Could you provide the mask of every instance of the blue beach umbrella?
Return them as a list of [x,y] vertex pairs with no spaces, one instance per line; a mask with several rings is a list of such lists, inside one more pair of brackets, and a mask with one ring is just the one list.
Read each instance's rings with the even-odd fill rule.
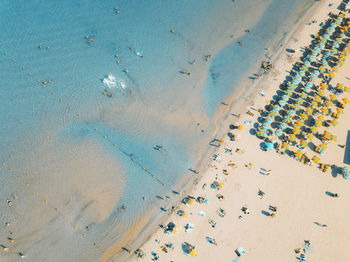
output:
[[273,110],[275,111],[279,111],[281,109],[279,105],[278,106],[277,104],[273,106]]
[[283,95],[282,98],[282,100],[287,101],[289,100],[289,96],[287,95]]
[[279,136],[283,135],[283,133],[281,129],[276,129],[275,133],[278,137]]
[[279,101],[279,105],[282,107],[286,105],[286,101],[282,99],[282,100]]
[[283,130],[287,128],[289,126],[284,122],[283,122],[280,124],[280,128]]
[[293,110],[289,110],[288,112],[288,116],[289,115],[292,117],[296,115],[296,112]]
[[298,74],[302,77],[305,76],[305,71],[304,70],[300,70]]
[[317,76],[321,73],[317,70],[315,70],[314,72],[313,70],[313,75]]
[[316,81],[317,80],[317,76],[315,75],[313,75],[309,78],[313,81]]
[[305,87],[304,91],[307,93],[310,93],[311,92],[311,88],[309,87]]
[[268,123],[272,123],[273,122],[273,118],[270,116],[266,118],[266,122]]
[[311,64],[307,59],[304,63],[305,66],[310,67]]
[[273,147],[273,143],[269,142],[268,143],[264,143],[266,144],[266,148],[268,149],[272,149]]
[[298,81],[299,83],[302,79],[302,78],[299,74],[297,74],[294,79]]
[[310,82],[307,82],[305,86],[306,88],[310,88],[310,90],[313,86],[313,83],[309,81]]
[[269,124],[266,122],[262,124],[262,128],[266,130],[269,129],[270,125],[269,127]]
[[342,39],[345,38],[345,34],[343,33],[341,33],[340,36]]
[[343,176],[345,179],[349,179],[350,177],[350,169],[347,165],[346,167],[344,167],[342,171],[343,171]]
[[338,16],[336,20],[338,23],[342,22],[343,18],[339,16]]

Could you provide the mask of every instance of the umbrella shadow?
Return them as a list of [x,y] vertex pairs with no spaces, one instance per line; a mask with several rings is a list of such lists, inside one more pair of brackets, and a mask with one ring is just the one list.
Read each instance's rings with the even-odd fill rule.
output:
[[256,129],[252,128],[249,130],[250,135],[251,134],[252,135],[256,135]]
[[253,126],[256,130],[259,126],[259,123],[257,122],[256,121],[253,125]]
[[308,147],[313,151],[315,151],[316,147],[316,146],[313,142],[309,142],[307,146]]
[[266,216],[270,216],[272,215],[268,212],[264,210],[262,210],[261,213]]
[[263,123],[264,119],[264,118],[260,116],[260,117],[257,118],[257,120],[259,123]]
[[338,167],[334,165],[332,165],[331,168],[331,172],[332,176],[336,178],[338,175],[339,174],[343,173],[342,172],[342,168]]
[[325,194],[331,197],[334,197],[334,193],[332,193],[328,191],[326,191]]

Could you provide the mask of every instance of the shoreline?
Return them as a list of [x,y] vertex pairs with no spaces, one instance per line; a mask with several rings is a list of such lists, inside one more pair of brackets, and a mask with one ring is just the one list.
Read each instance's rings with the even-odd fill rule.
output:
[[[251,105],[251,102],[259,99],[261,104],[261,100],[268,99],[271,97],[271,94],[275,94],[276,88],[271,86],[273,86],[274,85],[266,82],[269,80],[276,80],[278,79],[277,83],[281,83],[281,80],[286,79],[284,78],[285,72],[283,71],[288,70],[290,70],[291,66],[296,61],[290,62],[292,61],[288,61],[288,57],[284,57],[280,59],[278,59],[281,55],[282,53],[280,52],[276,54],[276,63],[279,64],[284,63],[286,67],[282,67],[283,72],[279,73],[279,77],[274,78],[273,74],[274,72],[273,71],[278,69],[272,69],[270,73],[265,75],[253,84],[253,86],[254,86],[261,83],[264,86],[260,88],[266,92],[266,97],[259,97],[259,90],[255,90],[251,96],[245,97],[247,98],[243,101],[246,103],[242,103],[247,107],[242,107],[242,109],[243,110],[239,111],[244,113],[245,110],[249,109],[250,106],[255,106],[255,103]],[[287,158],[288,159],[283,159],[279,161],[281,166],[283,160],[283,162],[286,166],[290,167],[291,171],[287,174],[291,175],[291,172],[297,172],[298,168],[302,168],[306,170],[304,171],[306,172],[299,172],[302,173],[312,173],[312,176],[308,178],[303,179],[307,181],[306,185],[302,184],[302,188],[305,188],[305,191],[299,191],[302,189],[295,190],[301,195],[300,199],[296,200],[299,206],[305,204],[302,202],[308,202],[306,201],[302,201],[307,198],[307,195],[309,191],[305,187],[310,183],[310,179],[314,179],[315,173],[317,177],[321,175],[317,174],[320,172],[315,167],[311,167],[313,170],[314,168],[313,172],[310,172],[310,167],[302,167],[298,166],[302,164],[299,164],[301,163],[295,164],[295,160]],[[147,253],[148,255],[150,250],[154,250],[159,254],[162,256],[164,255],[165,257],[165,254],[159,250],[159,246],[153,241],[152,243],[151,239],[154,238],[163,242],[165,239],[165,241],[170,240],[170,239],[165,236],[164,235],[161,229],[159,229],[154,232],[152,236],[151,235],[142,247]],[[300,33],[305,31],[306,32],[310,31],[310,30],[306,24],[302,25],[300,24],[300,27],[296,26],[294,33],[292,33],[288,39],[289,40],[285,42],[285,44],[281,49],[281,50],[286,46],[292,45],[296,45],[299,47],[297,48],[302,47],[309,44],[310,40],[309,42],[310,35],[305,35],[304,39],[300,41],[302,42],[302,45],[299,41],[299,43],[296,43],[300,40],[296,38],[294,38],[294,42],[292,44],[293,35],[298,36],[298,33],[300,36]],[[199,240],[199,239],[195,237],[201,233],[192,233],[192,235],[191,235],[186,234],[187,238],[181,240],[183,241],[187,241],[190,243],[197,243],[196,245],[201,246],[203,247],[205,245],[207,246],[204,251],[203,248],[198,251],[205,254],[201,257],[203,260],[203,256],[208,255],[213,253],[210,253],[215,251],[211,249],[215,247],[210,247],[210,245],[206,243],[206,245],[203,240]],[[196,229],[196,232],[199,232],[203,230],[208,232],[209,233],[214,234],[214,230],[208,229],[204,229],[204,222],[199,222],[201,218],[194,217],[193,218],[192,213],[194,214],[198,211],[200,210],[197,203],[195,207],[191,207],[182,205],[181,209],[187,210],[191,210],[191,222],[194,223],[196,228],[198,227],[200,229]],[[343,190],[345,189],[344,181],[341,177],[339,182],[330,182],[327,177],[322,176],[325,178],[319,179],[323,181],[319,182],[322,186],[320,189],[316,188],[313,190],[320,193],[322,192],[318,192],[323,189],[323,190],[327,189],[330,185],[334,188],[332,189],[338,188],[338,190],[342,189]],[[326,15],[327,14],[323,14],[323,9],[321,12],[321,7],[326,7],[330,3],[324,2],[322,3],[306,13],[302,20],[300,18],[300,23],[306,20],[310,17],[315,15],[315,14],[323,20]],[[238,181],[232,181],[232,178],[222,178],[225,183],[225,188],[223,189],[226,189],[226,183],[229,183],[228,188],[229,186],[231,189],[230,193],[226,192],[225,194],[237,195],[233,198],[235,202],[242,201],[242,197],[238,198],[236,197],[239,196],[232,192],[232,189],[234,189],[233,191],[238,191],[236,192],[243,191],[240,189],[241,185],[236,182]],[[263,162],[265,160],[257,159],[258,156],[253,155],[255,156],[250,155],[250,157],[254,157],[253,161],[255,161],[259,163],[257,164],[264,166],[266,169],[266,164],[267,164],[271,165],[273,170],[276,172],[277,171],[282,171],[282,169],[278,170],[275,170],[279,167],[276,167],[273,163],[269,163]],[[240,144],[244,144],[244,148],[248,147],[248,143],[249,144],[253,143],[251,142],[246,141],[248,140],[235,142],[233,146],[232,143],[228,141],[227,137],[226,137],[223,145],[229,145],[226,143],[230,143],[231,147],[234,147]],[[281,189],[274,189],[275,192],[271,192],[272,195],[275,195],[275,197],[283,196],[283,202],[286,202],[290,204],[292,203],[290,203],[293,198],[290,200],[285,200],[285,195]],[[202,176],[200,181],[203,182],[208,182],[210,176],[214,177],[214,174],[218,172],[214,170],[213,171],[210,175],[210,170],[206,170],[205,172],[206,174]],[[192,191],[191,190],[191,195],[197,196],[199,195],[203,195],[204,192],[199,186],[194,185]],[[255,216],[249,215],[255,218],[255,224],[256,222],[258,226],[262,223],[268,224],[269,225],[273,225],[272,222],[258,221],[264,219],[262,218],[260,213],[260,215],[253,215]],[[305,234],[306,230],[305,229],[297,228],[299,229],[295,231],[299,234],[297,235],[302,235],[302,237],[300,241],[304,238],[305,239],[309,239],[310,237]],[[230,230],[227,226],[232,225],[232,221],[230,224],[230,222],[226,220],[227,221],[222,223],[226,223],[226,226],[227,227],[221,228],[221,232],[225,237],[225,231],[230,231]],[[243,237],[242,236],[245,234],[242,234],[242,229],[237,228],[236,224],[235,227],[231,231],[235,232],[235,235]],[[252,176],[247,174],[243,174],[238,176],[239,179],[249,183],[253,182],[248,179],[250,178],[245,178],[245,176]],[[285,157],[281,156],[271,155],[271,153],[264,153],[259,152],[259,155],[264,156],[264,154],[275,158],[279,160]],[[327,242],[321,238],[320,242],[314,237],[316,244],[314,246],[319,247],[326,243],[327,246]],[[184,221],[184,218],[181,218],[173,214],[172,218],[173,218],[172,222],[176,223],[180,221]],[[319,195],[311,194],[309,198],[314,199],[310,202],[314,207],[315,198]],[[178,246],[179,243],[178,238],[176,242],[175,242],[176,236],[174,235],[175,239],[171,239],[171,243],[172,242],[176,244],[177,250],[181,249]],[[243,232],[252,234],[255,236],[252,229],[248,228],[249,229],[245,228],[245,232],[243,229]],[[270,186],[265,183],[267,182],[263,182],[263,186],[264,184],[267,188],[272,186],[273,189],[275,187],[277,182],[276,181],[274,185],[272,182]],[[283,178],[287,180],[293,180],[294,176],[289,176],[284,175]],[[205,191],[206,193],[204,196],[208,198],[209,200],[209,193],[212,197],[214,193]],[[176,258],[180,259],[179,258],[183,261],[187,261],[186,257],[182,254],[181,255],[181,259],[180,257],[176,257]],[[228,122],[232,123],[237,121],[229,121],[228,117],[224,119],[223,124]],[[203,207],[205,211],[205,208],[209,209],[211,208],[211,214],[216,213],[214,209],[211,207]],[[325,216],[322,214],[327,213],[323,210],[322,209],[318,219],[322,219],[320,217]],[[244,200],[244,202],[242,203],[252,202],[252,196],[251,196],[247,199],[249,200]],[[327,206],[332,205],[328,199],[324,199],[321,201],[326,201]],[[297,236],[294,236],[289,239],[288,238],[288,242],[293,242]],[[221,254],[216,248],[216,252],[218,252],[219,257],[225,257],[225,254]],[[293,60],[299,60],[299,56],[294,56],[290,59]],[[212,160],[208,165],[210,165],[210,163],[213,163],[218,166],[221,164]],[[233,242],[238,242],[238,240],[237,239],[233,240],[228,240],[226,235],[226,241]],[[262,178],[258,177],[260,178],[255,178],[261,182],[265,179],[268,179],[266,178]],[[251,160],[247,154],[247,157],[242,157],[247,161]],[[287,218],[281,218],[281,220],[285,221],[289,221],[288,215]],[[228,207],[229,213],[233,211],[229,208],[232,206],[232,202]],[[296,212],[295,207],[293,209],[292,207],[290,212],[294,213]],[[200,259],[199,255],[198,258],[190,258],[192,262],[192,260],[200,260]],[[284,189],[285,187],[286,186],[290,187],[289,186],[288,182],[289,181],[285,182]],[[247,188],[244,190],[251,192],[252,188]],[[228,245],[223,242],[224,243],[219,245],[224,245],[224,246],[220,248],[225,248],[225,246],[228,246]],[[316,230],[311,230],[308,234],[317,234],[315,233],[311,233]],[[232,188],[232,186],[230,187],[231,182],[236,183]],[[319,258],[323,255],[316,254],[315,256]],[[304,216],[301,216],[302,222],[304,222]],[[136,261],[135,256],[134,259],[130,259],[129,261]],[[247,136],[249,137],[245,139],[254,140],[250,138],[252,136]],[[245,171],[245,173],[253,173],[250,171]],[[292,234],[287,232],[285,233],[289,236]],[[244,121],[243,120],[244,117],[241,117],[240,121]],[[272,178],[279,181],[279,180],[278,176],[277,178]],[[339,230],[339,225],[337,225],[336,229]],[[260,231],[264,231],[263,226],[260,230]],[[169,254],[170,253],[176,252],[171,250],[170,250]],[[248,220],[254,218],[243,218]],[[258,148],[258,144],[255,144],[255,147]],[[301,183],[293,181],[295,182],[292,183],[297,183],[297,185]],[[234,106],[231,107],[230,110],[233,110]],[[340,191],[345,194],[346,192],[345,191]],[[349,201],[345,199],[342,201],[346,201],[349,202]],[[249,239],[248,240],[254,236],[252,236],[247,238]],[[272,203],[270,199],[268,203]],[[257,216],[259,216],[259,220],[257,220]],[[342,218],[343,217],[347,217],[343,214]],[[225,130],[226,132],[227,130],[227,125]],[[298,167],[293,168],[291,167],[296,166]],[[217,236],[217,240],[219,238],[218,234]],[[287,212],[287,209],[286,211],[284,207],[284,211]],[[167,217],[170,218],[171,214]],[[238,161],[241,163],[242,165],[242,161]],[[219,169],[216,166],[215,169]],[[259,185],[259,188],[261,188],[261,185]],[[230,245],[231,249],[233,245]],[[266,248],[262,248],[263,251]],[[228,255],[226,253],[226,259]],[[223,202],[221,205],[224,206]],[[275,241],[278,239],[274,238]],[[273,246],[274,242],[271,243]],[[300,53],[300,48],[298,53]],[[224,146],[221,146],[221,150],[222,148]],[[190,242],[192,241],[190,240],[194,241],[196,242]],[[255,245],[259,243],[258,241]],[[244,260],[245,262],[244,258],[240,258]],[[342,260],[337,260],[340,261],[344,261]],[[304,174],[300,174],[298,175],[302,175]],[[236,213],[238,212],[234,212],[232,213]],[[180,222],[180,226],[182,223]],[[158,242],[159,244],[162,242]],[[321,21],[322,23],[324,20]],[[304,40],[307,39],[308,41]],[[239,187],[236,186],[240,185]],[[219,220],[221,221],[220,217]],[[249,248],[249,245],[248,247],[245,248]],[[272,190],[271,187],[270,190]],[[257,259],[257,257],[254,258]],[[264,82],[265,79],[265,84]],[[226,161],[221,161],[224,162]],[[243,167],[242,170],[244,169]],[[208,172],[209,174],[206,173]],[[299,179],[300,181],[300,176]],[[277,195],[276,193],[277,190]],[[224,200],[227,201],[229,200]],[[218,230],[220,229],[215,229]],[[265,234],[267,233],[266,231]],[[273,235],[275,234],[270,234]],[[257,248],[256,246],[255,249]],[[246,260],[249,261],[251,260]],[[286,261],[288,260],[283,260]]]
[[[223,105],[224,109],[218,108],[214,114],[218,115],[214,117],[216,123],[213,125],[216,127],[212,134],[212,138],[226,138],[225,132],[227,133],[229,123],[234,124],[238,123],[240,119],[235,117],[231,119],[233,111],[236,114],[244,115],[247,110],[254,106],[254,100],[258,97],[261,90],[266,91],[266,89],[261,88],[257,90],[257,86],[265,81],[271,75],[271,70],[264,74],[262,69],[260,69],[261,77],[252,81],[247,78],[239,85],[226,101],[230,101],[228,106]],[[167,204],[166,208],[170,208],[173,204],[177,209],[180,205],[179,201],[184,197],[191,194],[197,184],[202,180],[203,176],[208,170],[213,163],[212,156],[220,149],[208,144],[208,146],[199,160],[197,165],[195,166],[195,170],[199,170],[200,174],[193,177],[187,177],[181,180],[172,187],[177,188],[182,188],[182,193]],[[266,61],[269,61],[273,64],[281,57],[285,48],[294,36],[306,26],[304,23],[317,12],[323,2],[315,1],[302,15],[298,17],[297,22],[289,32],[282,37],[278,43],[276,50],[268,50],[273,53],[269,56],[265,53]],[[149,217],[153,220],[146,224],[134,240],[126,246],[129,250],[134,250],[142,246],[151,239],[155,232],[159,231],[159,227],[155,224],[162,224],[169,219],[171,213],[159,213]],[[130,261],[134,255],[130,255],[125,252],[121,251],[117,253],[118,261]],[[158,206],[149,208],[158,210]],[[110,258],[106,261],[115,261]],[[144,233],[146,236],[140,238]],[[220,110],[225,112],[218,112]],[[251,83],[245,83],[249,81]]]

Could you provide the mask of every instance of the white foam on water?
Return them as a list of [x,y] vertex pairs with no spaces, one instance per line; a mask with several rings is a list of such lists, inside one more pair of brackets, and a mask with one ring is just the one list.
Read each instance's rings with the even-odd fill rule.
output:
[[110,73],[102,80],[102,81],[105,86],[110,89],[113,88],[118,88],[125,89],[127,87],[124,80],[122,79],[121,79],[117,81],[115,77],[115,76]]

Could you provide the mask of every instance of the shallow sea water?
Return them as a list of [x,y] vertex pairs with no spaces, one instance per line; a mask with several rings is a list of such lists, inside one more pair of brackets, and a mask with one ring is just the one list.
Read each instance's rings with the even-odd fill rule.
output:
[[[90,170],[97,170],[86,179],[100,189],[95,195],[103,195],[100,200],[113,203],[112,207],[106,208],[106,203],[97,203],[95,208],[101,211],[103,220],[95,224],[90,236],[97,241],[103,239],[102,245],[104,249],[115,243],[126,228],[131,227],[149,205],[157,200],[156,196],[171,195],[171,190],[182,191],[174,185],[188,174],[188,169],[197,166],[200,153],[207,147],[214,129],[214,113],[223,100],[232,94],[241,82],[257,71],[267,47],[273,50],[299,17],[314,1],[298,0],[247,0],[234,3],[230,1],[189,0],[175,1],[67,1],[8,1],[0,2],[0,131],[1,145],[0,158],[20,174],[80,226],[84,228],[97,219],[78,212],[85,203],[84,197],[70,197],[85,189],[76,186],[86,171],[71,163],[90,164],[96,161]],[[109,74],[113,74],[119,87],[110,87],[112,98],[102,94],[108,87],[101,81]],[[0,186],[3,198],[15,191],[17,180],[5,180],[9,186]],[[44,254],[40,251],[33,251],[29,237],[25,249],[35,258]],[[116,176],[112,184],[118,194],[111,194],[107,179],[114,171]],[[86,248],[85,244],[77,245],[75,250],[78,259],[80,250]],[[154,150],[155,145],[163,145],[164,151]],[[34,217],[37,213],[34,208],[27,217]],[[181,74],[183,70],[191,71],[191,76]],[[124,213],[119,211],[122,205],[128,206]],[[158,180],[154,178],[142,168],[150,170]],[[5,169],[0,169],[4,177],[9,175]],[[28,197],[26,204],[30,205],[35,201]],[[42,81],[53,81],[44,88]],[[90,254],[93,262],[99,254]],[[93,194],[86,197],[86,201],[95,198]],[[95,180],[94,176],[101,177],[102,182]],[[206,55],[211,55],[209,61],[204,60]],[[243,46],[237,45],[237,41],[243,41]],[[44,242],[39,249],[49,245]],[[119,88],[121,81],[126,88]],[[244,29],[250,29],[251,33],[245,33]],[[69,199],[69,204],[64,201],[65,197]],[[92,37],[95,41],[87,43]],[[121,12],[116,14],[115,7]]]

